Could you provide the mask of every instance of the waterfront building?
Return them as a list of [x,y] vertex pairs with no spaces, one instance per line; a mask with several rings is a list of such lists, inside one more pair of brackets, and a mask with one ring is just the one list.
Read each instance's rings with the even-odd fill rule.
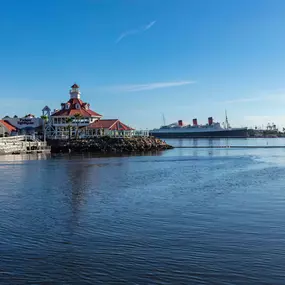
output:
[[98,136],[102,135],[111,136],[118,136],[129,137],[134,135],[134,131],[136,130],[122,123],[120,120],[116,119],[104,119],[102,120],[98,120],[91,124],[87,127],[87,133],[86,131],[87,136]]
[[12,117],[7,116],[0,121],[0,136],[23,135],[27,135],[38,136],[45,140],[46,138],[53,139],[64,139],[77,137],[78,138],[102,136],[122,137],[141,136],[148,136],[148,131],[138,131],[121,122],[119,119],[102,119],[102,115],[94,111],[90,108],[90,104],[81,100],[81,93],[77,84],[73,84],[69,92],[70,97],[68,101],[64,103],[61,103],[60,109],[52,111],[47,105],[42,110],[42,116],[38,118],[31,114],[29,114],[21,118],[16,116]]
[[61,103],[61,108],[58,110],[54,110],[53,114],[49,114],[47,109],[50,109],[46,106],[43,110],[43,116],[46,112],[47,117],[49,117],[49,122],[46,127],[48,136],[58,138],[64,138],[76,135],[80,128],[85,127],[98,120],[103,116],[99,114],[90,109],[90,104],[82,101],[81,98],[81,93],[77,84],[72,84],[70,92],[70,98],[66,103]]
[[68,101],[64,103],[61,103],[61,109],[52,111],[47,105],[42,111],[42,115],[46,137],[53,139],[58,138],[85,137],[100,136],[104,135],[113,136],[134,136],[134,129],[128,126],[117,119],[102,119],[102,115],[92,110],[89,103],[82,101],[79,87],[77,84],[73,84],[69,93],[70,97]]
[[[43,123],[41,118],[36,118],[33,114],[29,114],[21,118],[19,118],[16,116],[12,117],[12,118],[8,116],[4,117],[1,121],[1,125],[5,127],[6,131],[5,130],[6,136],[17,135],[35,135],[40,131],[42,130],[42,123]],[[0,130],[0,135],[4,132]]]
[[16,134],[17,130],[14,126],[10,124],[5,120],[0,120],[0,137],[4,137],[14,135],[12,134]]

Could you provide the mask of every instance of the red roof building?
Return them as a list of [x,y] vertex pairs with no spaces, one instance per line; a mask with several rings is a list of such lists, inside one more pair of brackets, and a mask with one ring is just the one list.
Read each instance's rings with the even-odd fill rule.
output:
[[76,114],[80,114],[83,117],[91,117],[100,118],[103,116],[95,112],[90,109],[90,105],[88,103],[84,103],[81,99],[75,98],[71,98],[68,102],[64,103],[61,104],[61,110],[59,110],[52,114],[52,117],[72,117]]
[[56,110],[51,114],[49,115],[50,110],[47,106],[43,110],[43,115],[46,111],[50,119],[46,125],[46,128],[48,137],[59,138],[68,138],[76,136],[80,137],[89,136],[107,135],[114,136],[132,136],[134,129],[124,124],[117,119],[101,120],[102,116],[96,112],[90,109],[90,104],[86,103],[81,100],[81,93],[77,84],[72,84],[70,92],[70,99],[65,103],[61,103],[61,110]]
[[[47,125],[50,130],[47,136],[54,137],[58,137],[60,138],[68,136],[71,131],[72,137],[76,132],[77,127],[85,127],[94,122],[100,119],[103,116],[90,109],[90,104],[86,103],[81,100],[81,93],[77,84],[73,84],[69,93],[71,98],[65,103],[61,103],[61,110],[55,110],[51,115],[51,126]],[[69,129],[72,127],[72,130]]]
[[2,136],[6,134],[11,135],[11,133],[16,132],[17,130],[16,128],[4,120],[0,120],[0,135]]
[[89,129],[104,129],[108,130],[125,131],[129,131],[134,130],[134,129],[124,124],[120,121],[117,119],[102,119],[104,120],[99,120],[93,123],[88,126]]
[[99,135],[120,136],[131,136],[133,133],[134,129],[126,125],[119,120],[117,119],[103,119],[95,122],[91,124],[87,127],[87,132],[89,136]]
[[90,109],[90,104],[84,102],[80,99],[81,93],[77,84],[73,84],[71,87],[70,94],[70,99],[69,101],[65,103],[61,103],[61,109],[57,111],[52,114],[52,117],[72,117],[76,114],[80,114],[83,117],[92,117],[100,119],[103,116],[95,112]]

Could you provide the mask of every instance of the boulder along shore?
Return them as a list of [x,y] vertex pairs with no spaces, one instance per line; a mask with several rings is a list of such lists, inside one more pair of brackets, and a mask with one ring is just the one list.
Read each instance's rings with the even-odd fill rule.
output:
[[169,145],[164,141],[160,139],[153,137],[138,137],[124,138],[102,137],[96,137],[98,138],[83,139],[61,140],[60,139],[54,140],[48,140],[48,145],[51,146],[51,153],[70,153],[93,152],[112,153],[135,152],[160,151],[174,148]]

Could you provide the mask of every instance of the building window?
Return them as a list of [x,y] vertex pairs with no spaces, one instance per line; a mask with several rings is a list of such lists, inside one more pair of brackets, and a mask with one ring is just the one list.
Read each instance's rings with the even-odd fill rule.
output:
[[65,109],[69,109],[69,104],[65,104]]
[[80,109],[80,106],[77,102],[75,106],[77,108],[75,109]]

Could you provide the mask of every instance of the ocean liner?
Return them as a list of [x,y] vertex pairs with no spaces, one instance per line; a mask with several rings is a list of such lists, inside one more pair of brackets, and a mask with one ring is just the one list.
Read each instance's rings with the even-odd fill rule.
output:
[[244,138],[248,137],[248,132],[247,128],[231,128],[228,122],[227,115],[226,120],[222,127],[219,122],[214,122],[212,117],[208,117],[208,123],[204,125],[199,125],[197,119],[193,119],[193,124],[184,124],[182,120],[172,124],[163,126],[158,129],[154,129],[150,131],[150,135],[160,138]]

